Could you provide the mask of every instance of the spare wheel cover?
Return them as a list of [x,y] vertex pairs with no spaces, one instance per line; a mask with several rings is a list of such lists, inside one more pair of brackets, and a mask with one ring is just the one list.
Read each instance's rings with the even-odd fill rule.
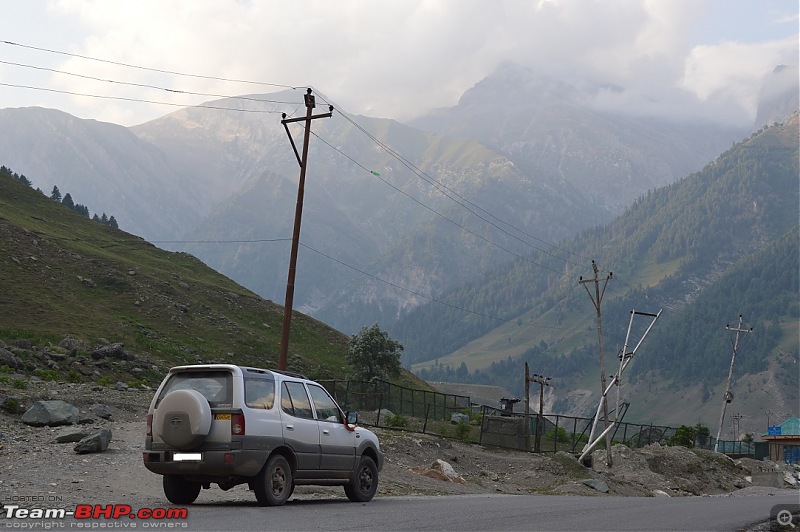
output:
[[212,417],[209,402],[199,391],[188,389],[171,391],[161,401],[156,413],[155,425],[160,428],[163,441],[171,446],[181,449],[191,449],[199,446],[210,432]]

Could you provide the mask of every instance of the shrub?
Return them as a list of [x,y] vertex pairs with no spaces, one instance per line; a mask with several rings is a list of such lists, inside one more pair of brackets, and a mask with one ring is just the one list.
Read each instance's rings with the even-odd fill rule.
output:
[[28,382],[23,379],[16,379],[12,381],[12,387],[16,389],[23,389],[27,388],[27,383]]
[[408,425],[408,421],[405,417],[401,415],[394,414],[386,419],[386,424],[391,427],[405,427]]
[[45,381],[55,381],[59,379],[60,375],[58,371],[51,369],[45,370],[35,370],[34,373],[36,376]]
[[466,440],[471,432],[471,426],[466,423],[458,423],[455,428],[456,437],[462,440]]

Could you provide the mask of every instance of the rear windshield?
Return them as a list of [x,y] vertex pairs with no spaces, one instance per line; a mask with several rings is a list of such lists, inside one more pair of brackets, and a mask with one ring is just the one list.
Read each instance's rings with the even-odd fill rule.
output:
[[225,370],[208,370],[206,371],[194,371],[174,374],[165,385],[159,397],[158,402],[167,394],[176,390],[191,389],[199,392],[208,400],[211,407],[232,407],[232,374]]

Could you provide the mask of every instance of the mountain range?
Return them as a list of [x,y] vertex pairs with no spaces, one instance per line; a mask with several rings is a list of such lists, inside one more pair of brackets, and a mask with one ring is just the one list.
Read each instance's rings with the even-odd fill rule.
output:
[[[719,253],[711,262],[694,257],[696,242],[721,244],[708,230],[726,222],[721,204],[694,204],[708,189],[672,194],[692,188],[684,182],[696,171],[713,172],[733,144],[748,138],[751,131],[696,121],[614,114],[591,104],[599,87],[568,85],[515,65],[506,65],[465,93],[455,107],[437,110],[406,125],[393,120],[351,115],[336,108],[331,118],[313,122],[294,307],[349,334],[376,321],[406,344],[406,364],[465,363],[468,374],[556,341],[578,361],[589,346],[586,336],[557,335],[557,324],[569,319],[590,330],[593,313],[561,293],[578,291],[573,278],[580,269],[588,276],[591,258],[613,269],[618,278],[644,292],[661,289],[672,306],[691,301],[749,252],[743,248],[731,257]],[[46,193],[54,186],[88,207],[115,215],[120,227],[167,249],[186,251],[266,299],[283,301],[299,168],[280,118],[281,101],[303,103],[297,90],[224,99],[181,110],[132,128],[71,117],[59,111],[36,108],[0,109],[0,162],[25,175]],[[777,121],[793,100],[790,91],[765,90],[759,117]],[[760,246],[777,240],[791,228],[777,223],[758,234]],[[549,336],[520,334],[523,322],[542,324],[551,319]],[[772,193],[784,199],[787,218],[797,220],[789,191],[777,187]],[[684,207],[694,216],[692,230],[673,231],[672,223],[685,217]],[[476,344],[485,352],[477,363],[460,355],[476,352]],[[608,302],[625,306],[628,290]],[[666,279],[683,286],[673,293],[664,288]],[[777,134],[773,122],[758,138]],[[329,103],[325,95],[316,92],[320,107]],[[296,125],[290,132],[298,140],[303,129]],[[731,197],[713,192],[720,202],[731,202]],[[576,412],[581,406],[563,403],[565,409]]]

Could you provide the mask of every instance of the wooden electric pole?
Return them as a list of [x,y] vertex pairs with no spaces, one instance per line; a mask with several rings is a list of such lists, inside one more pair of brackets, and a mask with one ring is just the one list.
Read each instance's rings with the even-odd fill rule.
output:
[[[579,283],[583,285],[587,292],[596,310],[596,314],[599,348],[599,358],[601,382],[601,399],[603,403],[603,409],[604,429],[608,429],[608,406],[605,394],[606,392],[606,377],[604,367],[604,358],[602,328],[601,308],[601,304],[604,293],[609,280],[612,279],[613,273],[611,272],[603,279],[599,279],[599,269],[596,262],[592,259],[592,266],[594,275],[593,279],[587,279],[579,278]],[[610,431],[606,433],[605,439],[607,458],[607,465],[612,466],[611,441]],[[595,293],[593,296],[586,284],[592,282],[595,284]],[[603,281],[602,292],[600,289],[600,281]]]
[[[304,188],[308,157],[308,151],[312,119],[332,117],[333,106],[329,106],[329,113],[313,115],[312,111],[315,107],[315,98],[312,94],[312,89],[308,88],[304,100],[307,112],[306,117],[287,119],[284,112],[281,122],[285,129],[300,166],[300,174],[294,224],[286,293],[279,359],[278,364],[278,370],[287,370],[288,348],[290,332],[294,290],[296,266],[303,206]],[[304,140],[302,150],[302,156],[298,155],[297,149],[287,124],[300,121],[305,121]]]
[[735,339],[733,343],[733,352],[726,384],[726,388],[723,397],[723,401],[721,414],[715,444],[714,451],[719,453],[719,442],[721,435],[727,405],[733,400],[733,395],[730,391],[730,387],[731,383],[735,360],[739,344],[740,332],[749,333],[753,331],[753,328],[747,329],[742,329],[743,316],[739,314],[739,321],[736,329],[732,329],[730,325],[726,325],[726,330],[733,332],[736,332]]

